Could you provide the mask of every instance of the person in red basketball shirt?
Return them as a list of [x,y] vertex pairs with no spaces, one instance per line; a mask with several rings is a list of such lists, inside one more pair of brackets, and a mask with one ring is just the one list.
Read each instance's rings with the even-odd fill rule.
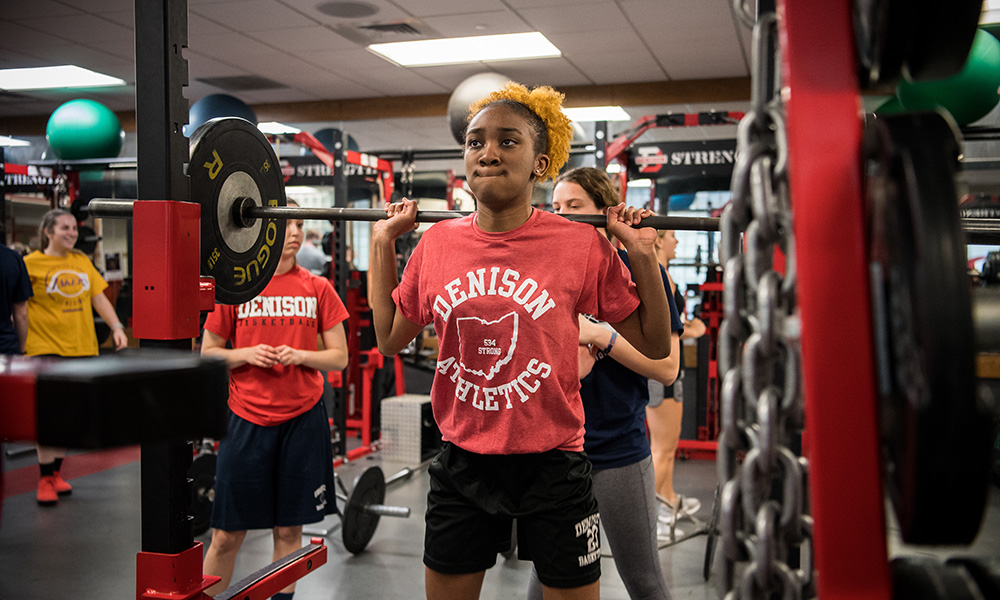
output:
[[486,571],[510,545],[512,520],[516,518],[519,555],[534,561],[546,598],[599,598],[600,517],[591,484],[591,465],[582,451],[584,427],[576,349],[579,343],[579,313],[591,314],[609,323],[645,355],[658,358],[670,353],[670,321],[667,301],[654,252],[655,230],[631,228],[645,213],[619,205],[608,210],[607,228],[628,248],[634,270],[633,279],[609,242],[596,229],[532,207],[534,183],[555,176],[567,159],[572,126],[561,110],[562,95],[547,86],[531,90],[513,82],[472,105],[463,148],[468,182],[478,201],[476,214],[439,223],[424,232],[398,281],[393,241],[415,227],[416,205],[407,200],[387,206],[387,218],[372,227],[372,314],[380,351],[389,356],[404,348],[426,324],[433,322],[439,341],[439,355],[431,394],[433,411],[444,440],[442,450],[429,467],[430,489],[425,520],[425,592],[430,600],[458,600],[478,598]]
[[[349,359],[343,323],[349,314],[328,279],[314,275],[296,264],[296,256],[303,239],[303,220],[287,219],[284,246],[275,273],[259,296],[239,306],[217,305],[205,322],[201,354],[225,357],[230,370],[229,422],[226,436],[220,441],[211,522],[213,530],[211,543],[205,555],[204,573],[223,577],[221,581],[207,591],[212,595],[226,588],[232,577],[236,556],[249,529],[272,529],[274,540],[273,560],[277,560],[302,547],[302,525],[317,522],[334,512],[333,461],[327,413],[322,398],[324,379],[322,372],[345,369]],[[289,600],[294,592],[294,583],[272,598]],[[318,348],[317,337],[323,341],[323,348]]]

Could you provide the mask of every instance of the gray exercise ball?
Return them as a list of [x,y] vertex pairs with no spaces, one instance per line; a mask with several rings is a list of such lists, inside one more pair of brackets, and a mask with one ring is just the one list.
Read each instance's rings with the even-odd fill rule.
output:
[[469,105],[474,102],[501,88],[510,78],[504,75],[493,72],[485,72],[470,76],[459,84],[451,94],[448,104],[448,114],[449,126],[456,141],[460,144],[464,144],[464,134],[467,123]]

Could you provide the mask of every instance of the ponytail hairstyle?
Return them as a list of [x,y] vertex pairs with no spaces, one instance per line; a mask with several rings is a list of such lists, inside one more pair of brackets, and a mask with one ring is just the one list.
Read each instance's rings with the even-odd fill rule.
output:
[[38,230],[40,239],[40,249],[43,253],[49,244],[49,238],[46,231],[54,227],[58,218],[62,216],[69,216],[75,220],[75,217],[67,210],[57,208],[46,212],[43,216]]
[[562,102],[566,97],[549,86],[540,86],[529,90],[525,85],[508,81],[502,88],[475,102],[470,105],[466,126],[476,114],[493,105],[503,105],[513,109],[527,119],[534,131],[534,149],[537,154],[546,154],[550,159],[548,169],[539,176],[539,180],[555,179],[559,171],[568,159],[573,132],[571,121],[562,111]]

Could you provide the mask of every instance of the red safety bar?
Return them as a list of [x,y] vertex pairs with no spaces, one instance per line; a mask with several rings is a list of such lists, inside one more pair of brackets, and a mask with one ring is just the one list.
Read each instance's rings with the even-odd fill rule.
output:
[[[138,553],[136,567],[136,600],[207,600],[211,597],[203,592],[220,581],[221,577],[204,575],[202,571],[202,542],[196,542],[192,547],[178,554],[173,555],[142,552]],[[281,559],[241,580],[215,596],[215,600],[229,600],[235,598],[242,600],[265,600],[327,562],[327,549],[322,538],[312,538],[309,545]]]
[[783,79],[786,94],[790,189],[794,204],[799,303],[812,515],[815,521],[814,547],[819,597],[828,600],[891,599],[877,425],[875,359],[873,355],[861,165],[862,126],[850,1],[780,0],[778,6]]

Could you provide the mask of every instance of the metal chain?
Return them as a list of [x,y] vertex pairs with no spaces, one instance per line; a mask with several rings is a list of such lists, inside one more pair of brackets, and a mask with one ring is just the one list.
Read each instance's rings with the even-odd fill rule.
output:
[[[752,107],[739,124],[737,136],[737,159],[733,174],[731,203],[724,209],[721,221],[721,254],[724,267],[724,319],[720,327],[718,361],[722,379],[721,402],[721,431],[718,441],[718,477],[722,483],[720,531],[725,562],[724,579],[727,600],[776,597],[796,599],[813,597],[812,520],[808,513],[807,461],[793,451],[805,422],[800,380],[800,346],[796,296],[796,277],[791,207],[788,190],[785,113],[780,91],[780,52],[776,14],[769,12],[750,19],[743,0],[732,0],[734,14],[753,27]],[[775,257],[778,250],[784,257],[783,274],[776,270]]]

